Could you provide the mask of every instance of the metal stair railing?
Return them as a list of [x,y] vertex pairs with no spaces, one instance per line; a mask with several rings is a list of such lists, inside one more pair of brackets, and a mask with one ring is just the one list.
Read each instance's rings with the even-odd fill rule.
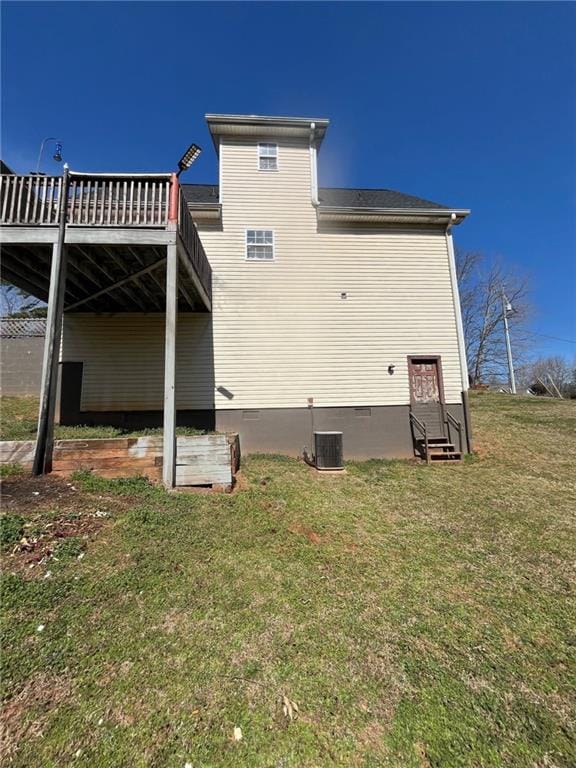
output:
[[458,438],[459,442],[458,445],[460,453],[464,452],[463,451],[463,447],[462,426],[461,422],[456,419],[446,410],[446,423],[448,427],[448,432],[450,441],[451,441],[450,432],[450,426],[452,426],[457,430],[458,434]]
[[427,429],[426,425],[422,422],[412,413],[410,413],[410,421],[413,427],[415,427],[423,435],[426,461],[428,465],[430,462],[430,458],[428,444],[428,438]]

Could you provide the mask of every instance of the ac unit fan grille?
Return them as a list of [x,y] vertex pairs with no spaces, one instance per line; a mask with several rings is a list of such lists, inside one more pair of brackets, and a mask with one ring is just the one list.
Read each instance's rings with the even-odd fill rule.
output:
[[337,470],[343,468],[343,441],[341,432],[315,432],[315,465],[317,469]]

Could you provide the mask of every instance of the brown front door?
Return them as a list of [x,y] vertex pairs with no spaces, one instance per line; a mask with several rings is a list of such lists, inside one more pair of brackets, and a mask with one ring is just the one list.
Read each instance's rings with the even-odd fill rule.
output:
[[410,359],[410,375],[411,397],[412,401],[418,403],[441,402],[437,359]]
[[438,358],[409,358],[409,367],[411,410],[420,421],[426,424],[429,438],[440,437],[444,436],[443,393],[441,379],[441,370]]

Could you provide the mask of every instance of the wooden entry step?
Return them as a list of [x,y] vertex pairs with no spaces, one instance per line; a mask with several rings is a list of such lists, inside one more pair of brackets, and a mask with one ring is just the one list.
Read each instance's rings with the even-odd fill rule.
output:
[[430,462],[435,462],[435,463],[444,461],[448,462],[461,461],[462,456],[461,452],[457,451],[453,451],[437,452],[429,451],[428,456]]
[[416,456],[417,454],[428,463],[446,461],[459,461],[463,458],[461,451],[456,450],[454,444],[448,441],[447,437],[436,437],[428,440],[428,449],[427,454],[424,440],[417,440]]

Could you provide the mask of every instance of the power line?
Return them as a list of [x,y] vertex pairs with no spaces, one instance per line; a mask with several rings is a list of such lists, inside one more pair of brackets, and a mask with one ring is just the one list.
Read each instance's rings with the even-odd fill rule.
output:
[[544,334],[528,330],[529,331],[525,331],[530,335],[534,335],[539,336],[546,338],[563,342],[568,343],[576,344],[576,340],[567,339],[549,335]]

